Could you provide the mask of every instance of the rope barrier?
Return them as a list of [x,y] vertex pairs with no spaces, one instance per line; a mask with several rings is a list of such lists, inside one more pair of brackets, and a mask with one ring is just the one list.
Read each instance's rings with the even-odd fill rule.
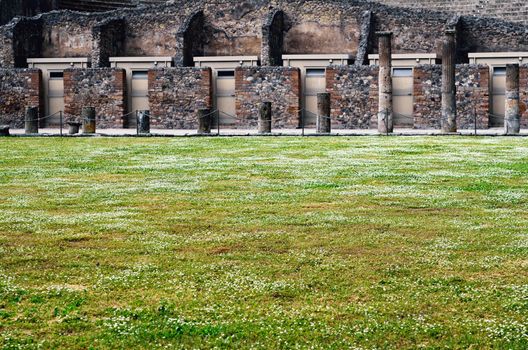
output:
[[54,113],[40,118],[32,119],[26,119],[23,121],[27,122],[34,121],[38,121],[45,120],[60,114],[63,111],[59,111]]

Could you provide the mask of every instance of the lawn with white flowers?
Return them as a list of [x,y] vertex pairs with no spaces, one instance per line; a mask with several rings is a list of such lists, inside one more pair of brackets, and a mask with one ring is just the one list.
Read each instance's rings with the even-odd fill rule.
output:
[[22,138],[0,139],[0,349],[36,348],[93,349],[109,348],[344,349],[408,349],[423,348],[528,349],[528,138],[430,137],[264,138]]

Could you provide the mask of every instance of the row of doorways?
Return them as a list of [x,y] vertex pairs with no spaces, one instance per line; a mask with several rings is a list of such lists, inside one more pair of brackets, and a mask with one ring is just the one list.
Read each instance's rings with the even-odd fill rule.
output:
[[[219,111],[220,124],[225,125],[233,125],[237,123],[236,114],[235,87],[235,71],[232,62],[231,67],[223,62],[219,67],[213,68],[213,80],[214,104],[213,109]],[[393,72],[393,86],[394,122],[396,127],[413,127],[413,69],[406,67],[394,67]],[[317,94],[326,91],[325,67],[304,67],[302,81],[302,116],[306,126],[315,125],[317,113]],[[64,110],[64,92],[63,67],[51,67],[44,65],[41,69],[46,68],[44,75],[44,90],[46,97],[46,115],[58,114],[48,120],[48,125],[58,124],[60,119],[58,112]],[[492,67],[491,106],[490,127],[502,127],[504,122],[505,102],[505,67]],[[135,69],[129,71],[127,77],[130,91],[128,105],[129,111],[149,109],[148,92],[148,69]],[[246,61],[237,60],[236,65],[256,63],[252,58]],[[135,116],[130,116],[128,126],[135,126]],[[84,67],[81,62],[78,67]]]

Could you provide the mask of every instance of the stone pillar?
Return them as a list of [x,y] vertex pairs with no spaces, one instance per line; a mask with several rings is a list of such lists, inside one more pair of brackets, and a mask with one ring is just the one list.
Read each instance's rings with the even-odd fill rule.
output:
[[38,132],[38,125],[39,121],[38,114],[38,108],[36,107],[29,107],[26,109],[25,122],[25,133],[28,134],[37,134]]
[[137,113],[137,122],[138,134],[149,134],[150,132],[150,111],[148,110],[139,110]]
[[258,131],[260,134],[271,133],[272,125],[272,106],[271,102],[263,102],[260,107],[259,110],[259,126]]
[[213,115],[210,110],[211,109],[203,108],[205,109],[200,109],[199,108],[197,118],[198,116],[198,134],[210,134],[211,132],[211,128],[213,119]]
[[330,93],[317,93],[317,106],[318,110],[317,123],[317,133],[331,133],[330,105]]
[[96,132],[96,112],[95,107],[83,107],[82,109],[81,116],[83,124],[83,134],[92,134]]
[[508,64],[506,67],[506,84],[505,115],[505,123],[504,125],[506,134],[520,134],[520,109],[519,102],[520,98],[519,87],[519,64]]
[[79,132],[79,128],[81,125],[82,124],[76,121],[71,121],[67,123],[69,127],[68,132],[71,135],[78,134]]
[[379,98],[378,121],[378,129],[379,133],[389,133],[393,132],[393,107],[392,84],[391,70],[392,66],[391,60],[392,56],[392,49],[391,44],[392,36],[392,32],[377,32],[379,43]]
[[0,125],[0,136],[9,136],[10,134],[10,126],[8,125]]
[[441,112],[441,123],[442,131],[446,133],[457,132],[456,111],[456,88],[455,84],[456,44],[456,30],[446,30],[445,34],[445,38],[442,44],[442,89]]

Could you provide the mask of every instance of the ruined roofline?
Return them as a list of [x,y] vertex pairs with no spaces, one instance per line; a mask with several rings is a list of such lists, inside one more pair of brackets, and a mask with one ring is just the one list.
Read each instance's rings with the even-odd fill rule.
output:
[[[458,18],[460,22],[469,21],[469,22],[482,20],[491,22],[490,26],[499,24],[518,30],[522,28],[528,30],[528,24],[510,21],[499,18],[473,15],[455,15],[454,12],[425,9],[423,8],[409,8],[384,4],[369,0],[332,0],[328,1],[322,0],[285,0],[280,2],[272,1],[266,1],[270,8],[281,8],[280,4],[291,4],[300,3],[321,2],[325,4],[334,5],[336,4],[342,7],[347,11],[356,10],[358,18],[363,11],[370,11],[374,14],[389,13],[394,16],[409,17],[427,17],[431,19],[438,18],[439,22],[443,20],[447,24],[454,18]],[[153,15],[160,11],[172,13],[182,12],[182,8],[189,8],[204,9],[205,5],[211,3],[215,3],[215,1],[209,0],[200,0],[196,1],[182,0],[172,0],[165,3],[155,4],[149,5],[145,4],[141,4],[135,7],[130,7],[113,10],[98,12],[88,12],[68,10],[55,10],[30,17],[22,16],[15,17],[9,22],[0,27],[0,28],[11,25],[21,19],[29,19],[33,20],[53,18],[55,16],[65,15],[70,16],[74,19],[81,17],[84,19],[101,19],[122,18],[137,15]],[[235,4],[241,3],[236,0],[231,0]],[[266,7],[266,4],[262,3],[260,7]],[[275,7],[275,4],[280,5]]]

